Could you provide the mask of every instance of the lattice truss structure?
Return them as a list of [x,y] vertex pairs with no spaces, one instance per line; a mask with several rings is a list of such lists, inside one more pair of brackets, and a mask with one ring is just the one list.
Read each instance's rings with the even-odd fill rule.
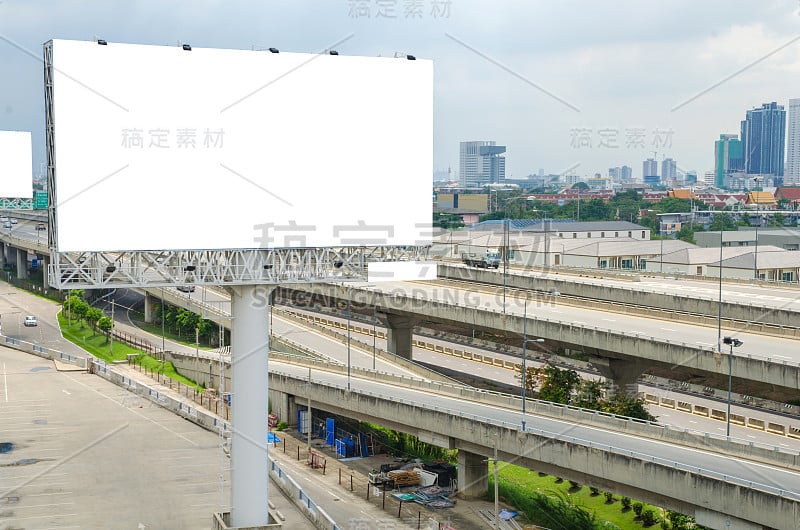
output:
[[287,249],[164,251],[76,252],[62,253],[51,251],[51,263],[48,270],[49,283],[57,289],[132,287],[165,287],[191,284],[223,286],[320,282],[350,280],[366,282],[368,263],[373,262],[427,260],[429,246],[400,247],[396,246],[378,246],[374,247],[356,247]]

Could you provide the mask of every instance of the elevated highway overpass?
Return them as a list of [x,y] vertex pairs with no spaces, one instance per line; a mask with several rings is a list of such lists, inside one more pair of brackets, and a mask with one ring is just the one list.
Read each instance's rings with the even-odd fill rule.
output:
[[[643,370],[653,365],[674,368],[678,367],[715,374],[727,373],[729,351],[717,352],[717,328],[678,322],[668,322],[629,315],[619,316],[596,310],[558,305],[556,298],[532,300],[526,304],[524,298],[508,297],[504,309],[500,293],[476,292],[466,288],[442,287],[427,283],[389,282],[377,284],[362,284],[347,286],[328,284],[293,286],[299,293],[300,303],[313,303],[311,295],[330,300],[350,300],[355,303],[378,307],[386,316],[389,328],[389,350],[405,357],[411,352],[411,329],[420,320],[453,323],[479,330],[494,331],[499,330],[522,337],[525,319],[527,336],[544,338],[549,348],[582,352],[600,359],[596,364],[599,370],[619,387],[626,388],[634,383]],[[793,390],[800,390],[800,349],[796,340],[723,329],[722,334],[733,334],[745,344],[732,353],[732,372],[734,377],[779,386]]]
[[487,483],[487,466],[484,460],[491,457],[496,446],[499,459],[693,515],[699,524],[718,529],[794,528],[800,514],[800,474],[796,473],[797,461],[781,467],[750,461],[718,452],[676,446],[668,442],[537,415],[530,415],[525,429],[521,429],[519,412],[497,405],[466,400],[462,397],[436,393],[427,388],[416,388],[352,376],[347,391],[347,374],[316,370],[310,375],[306,366],[273,361],[270,376],[271,399],[288,417],[310,398],[318,409],[354,419],[373,422],[416,435],[422,440],[443,447],[459,450],[459,487],[467,496],[485,494]]

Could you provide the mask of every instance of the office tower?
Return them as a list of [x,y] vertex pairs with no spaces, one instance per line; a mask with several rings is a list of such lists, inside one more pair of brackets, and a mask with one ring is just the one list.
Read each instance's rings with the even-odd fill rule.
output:
[[745,173],[755,175],[767,175],[777,177],[782,177],[784,173],[784,162],[786,113],[783,106],[774,102],[764,104],[759,108],[755,108],[747,111],[745,120],[741,122],[741,135],[743,143]]
[[505,157],[501,156],[506,150],[506,146],[497,146],[495,141],[471,141],[460,143],[460,176],[462,183],[465,187],[479,187],[494,183],[501,183],[505,181]]
[[647,183],[658,183],[658,162],[651,157],[643,162],[643,181]]
[[661,170],[661,178],[662,182],[667,182],[674,181],[677,176],[677,169],[676,162],[671,158],[666,158],[662,161]]
[[800,98],[789,99],[787,143],[787,162],[786,173],[784,177],[784,184],[792,186],[800,186]]
[[726,186],[726,177],[733,173],[739,172],[743,171],[744,167],[743,144],[736,134],[721,134],[719,140],[715,141],[715,187],[720,188]]

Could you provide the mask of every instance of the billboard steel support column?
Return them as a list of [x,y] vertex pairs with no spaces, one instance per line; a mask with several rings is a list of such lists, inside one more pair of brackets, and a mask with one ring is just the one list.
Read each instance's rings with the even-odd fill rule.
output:
[[231,370],[232,412],[231,458],[231,527],[250,527],[263,526],[269,524],[268,503],[269,465],[267,444],[268,430],[268,401],[269,297],[272,286],[243,286],[231,288]]

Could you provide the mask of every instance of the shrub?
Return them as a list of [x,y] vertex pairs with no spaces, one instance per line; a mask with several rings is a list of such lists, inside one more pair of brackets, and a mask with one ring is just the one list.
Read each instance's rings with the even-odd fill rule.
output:
[[610,504],[614,502],[614,496],[612,492],[604,492],[604,494],[606,501],[607,504]]
[[637,517],[641,517],[642,512],[644,507],[643,503],[639,502],[637,502],[632,505],[633,510]]
[[287,429],[288,427],[288,423],[285,421],[281,421],[276,425],[275,430],[278,431],[283,431]]
[[656,523],[657,519],[653,510],[648,508],[649,509],[643,509],[640,515],[642,522],[645,527],[650,526]]
[[598,496],[599,494],[599,489],[595,487],[590,487],[590,495],[593,496]]
[[581,484],[577,482],[571,480],[569,481],[570,485],[570,489],[575,490],[577,490],[581,488]]
[[621,504],[623,508],[623,509],[627,510],[631,508],[631,499],[628,497],[622,497],[621,500]]
[[562,483],[563,483],[563,478],[557,477],[556,478],[555,483],[559,484]]

